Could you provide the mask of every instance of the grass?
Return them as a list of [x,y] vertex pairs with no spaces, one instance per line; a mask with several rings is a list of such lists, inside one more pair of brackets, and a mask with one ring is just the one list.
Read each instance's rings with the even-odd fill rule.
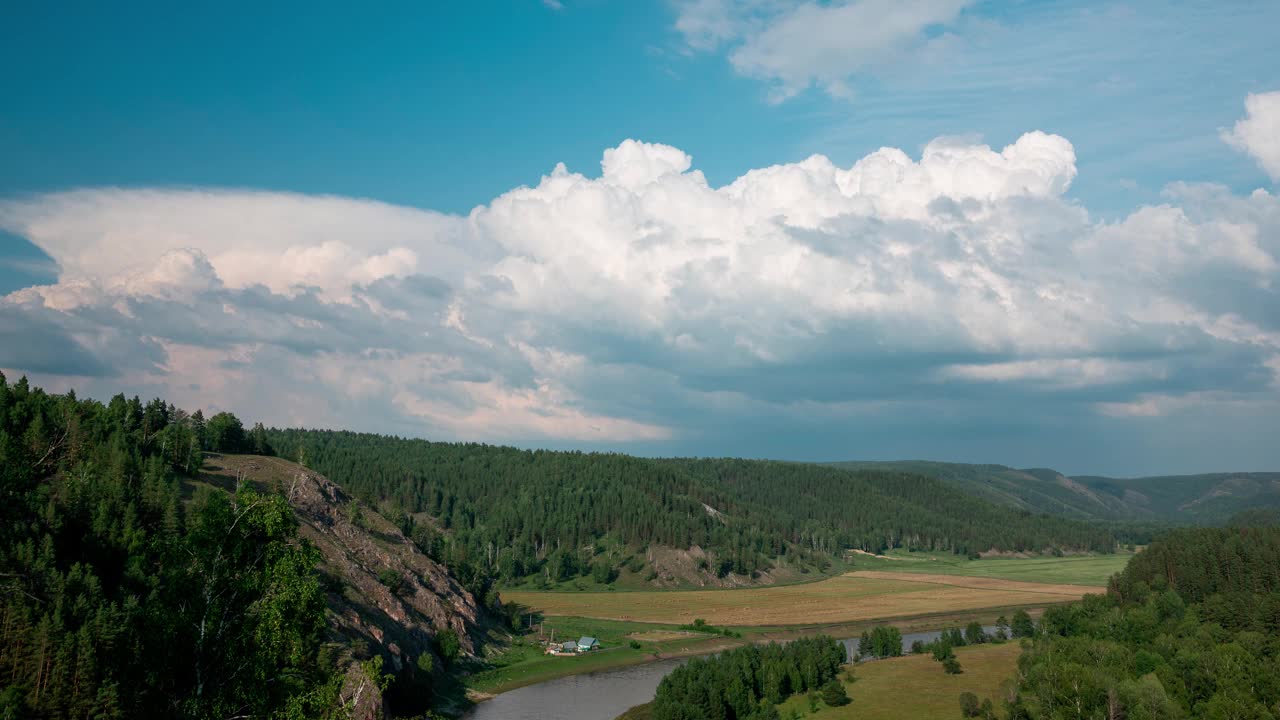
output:
[[[467,687],[482,693],[495,694],[531,684],[564,676],[646,662],[661,658],[711,653],[742,643],[742,641],[709,634],[683,632],[673,626],[667,627],[627,622],[573,617],[548,618],[543,624],[543,634],[550,639],[553,629],[556,642],[578,638],[585,635],[595,637],[600,641],[601,649],[584,655],[563,657],[545,655],[536,633],[524,636],[501,654],[485,660],[487,667],[481,668],[466,678]],[[631,640],[639,641],[640,648],[630,647]]]
[[503,592],[504,599],[524,605],[550,616],[572,616],[679,625],[701,618],[714,625],[742,627],[828,624],[990,608],[998,606],[1041,605],[1074,600],[1095,588],[1079,586],[1039,586],[1025,583],[1001,582],[949,584],[934,577],[906,578],[910,576],[872,577],[845,575],[809,584],[732,590],[664,591],[609,593]]
[[652,716],[652,703],[647,703],[629,709],[614,720],[651,720]]
[[936,584],[941,586],[982,590],[996,590],[1037,594],[1076,596],[1087,591],[1100,591],[1101,587],[1073,584],[1064,584],[1021,581],[990,577],[978,577],[965,575],[897,572],[870,570],[851,572],[854,577],[863,578]]
[[960,718],[959,694],[972,691],[979,699],[990,698],[998,708],[1001,685],[1014,674],[1021,649],[1017,642],[1000,644],[957,648],[956,653],[964,672],[958,675],[946,675],[940,664],[927,655],[910,656],[859,664],[853,668],[856,682],[844,684],[853,702],[845,707],[829,708],[818,702],[818,712],[811,712],[808,696],[795,696],[778,707],[781,718],[804,717],[819,720],[897,720],[901,718]]
[[994,578],[1017,581],[1104,586],[1111,575],[1122,570],[1134,553],[1118,553],[1110,555],[1091,555],[1056,557],[1002,558],[988,558],[973,560],[950,554],[916,553],[897,550],[886,553],[887,559],[859,555],[855,561],[857,570],[867,570],[954,575]]

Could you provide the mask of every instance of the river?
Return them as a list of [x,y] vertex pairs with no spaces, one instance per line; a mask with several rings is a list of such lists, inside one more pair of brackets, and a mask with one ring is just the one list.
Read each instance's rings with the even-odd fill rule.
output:
[[[666,660],[564,677],[516,689],[479,704],[462,717],[466,720],[612,720],[631,707],[652,700],[660,680],[689,658]],[[907,653],[914,641],[930,642],[940,637],[940,630],[903,634],[903,650]],[[858,638],[849,638],[841,640],[852,656],[858,649]],[[989,633],[995,633],[994,625],[983,628]]]

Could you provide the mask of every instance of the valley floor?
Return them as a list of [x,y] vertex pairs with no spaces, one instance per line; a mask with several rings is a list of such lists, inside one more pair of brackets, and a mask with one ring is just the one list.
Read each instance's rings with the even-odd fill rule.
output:
[[731,590],[567,593],[561,592],[505,592],[502,597],[551,616],[570,616],[654,623],[685,624],[699,617],[716,626],[754,626],[838,623],[1000,607],[1043,605],[1076,600],[1087,593],[1103,591],[1097,586],[1034,583],[988,578],[970,578],[962,576],[869,571],[851,573],[818,582],[799,585]]
[[[996,558],[972,560],[941,554],[893,552],[879,558],[858,557],[857,571],[811,583],[743,589],[567,592],[503,591],[504,601],[517,603],[542,616],[546,637],[555,629],[557,640],[589,635],[599,638],[604,649],[583,657],[549,657],[542,655],[536,634],[526,636],[466,680],[468,687],[482,696],[564,676],[671,658],[712,653],[737,645],[823,633],[837,637],[852,637],[877,624],[892,623],[905,633],[962,626],[973,620],[989,625],[1020,608],[1032,610],[1079,599],[1083,594],[1101,592],[1108,576],[1121,568],[1131,555]],[[741,638],[684,632],[678,626],[698,618],[716,627],[731,627]],[[981,673],[977,667],[967,680],[976,682]]]
[[[917,616],[849,623],[807,625],[740,627],[736,637],[682,631],[677,626],[575,617],[549,617],[543,625],[547,637],[554,628],[556,639],[574,638],[589,634],[599,639],[604,649],[578,657],[556,657],[543,654],[536,635],[526,636],[465,679],[473,700],[482,700],[493,695],[557,678],[676,658],[705,655],[753,642],[783,641],[807,635],[824,634],[838,638],[855,637],[877,625],[891,623],[904,634],[962,627],[975,620],[986,626],[994,625],[998,616],[1011,616],[1015,608],[990,608],[985,610],[926,614]],[[1036,618],[1042,609],[1030,608],[1029,613]],[[635,640],[641,647],[631,647],[630,640]]]

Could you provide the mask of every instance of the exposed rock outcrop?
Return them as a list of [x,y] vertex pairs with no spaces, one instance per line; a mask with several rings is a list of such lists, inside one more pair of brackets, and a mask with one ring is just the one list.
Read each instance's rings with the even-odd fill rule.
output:
[[473,654],[480,636],[481,610],[473,596],[457,583],[444,566],[424,554],[390,522],[326,478],[296,464],[277,458],[250,456],[210,456],[206,461],[204,479],[230,489],[239,481],[279,490],[288,500],[298,518],[300,535],[315,545],[323,557],[331,633],[347,666],[342,699],[352,705],[354,719],[378,718],[383,716],[383,697],[361,661],[381,655],[383,672],[399,676],[421,672],[416,665],[420,655],[431,654],[434,669],[444,666],[436,654],[434,638],[447,628],[456,633],[463,653]]

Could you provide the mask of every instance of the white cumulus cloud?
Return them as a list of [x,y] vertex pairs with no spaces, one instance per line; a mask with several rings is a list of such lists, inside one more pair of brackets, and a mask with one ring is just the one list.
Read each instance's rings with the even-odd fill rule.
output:
[[887,147],[842,168],[824,156],[752,170],[721,188],[709,184],[689,155],[674,147],[629,140],[604,152],[598,176],[558,166],[535,184],[508,191],[461,217],[361,200],[233,190],[84,190],[0,201],[0,228],[26,236],[55,258],[63,272],[56,284],[23,289],[0,301],[0,366],[112,393],[120,383],[190,404],[224,403],[268,422],[358,427],[438,437],[527,442],[656,443],[775,418],[821,417],[826,428],[925,414],[1030,416],[1051,395],[1059,414],[1133,419],[1189,412],[1190,398],[1211,397],[1224,412],[1276,402],[1280,328],[1275,295],[1280,263],[1280,199],[1263,189],[1242,197],[1214,185],[1171,185],[1164,202],[1103,223],[1064,195],[1078,173],[1073,146],[1061,136],[1031,131],[1002,148],[948,138],[928,143],[918,158]]
[[1249,94],[1245,101],[1246,117],[1238,121],[1231,129],[1222,131],[1222,136],[1227,143],[1251,155],[1268,175],[1275,181],[1280,182],[1280,91],[1256,94]]

